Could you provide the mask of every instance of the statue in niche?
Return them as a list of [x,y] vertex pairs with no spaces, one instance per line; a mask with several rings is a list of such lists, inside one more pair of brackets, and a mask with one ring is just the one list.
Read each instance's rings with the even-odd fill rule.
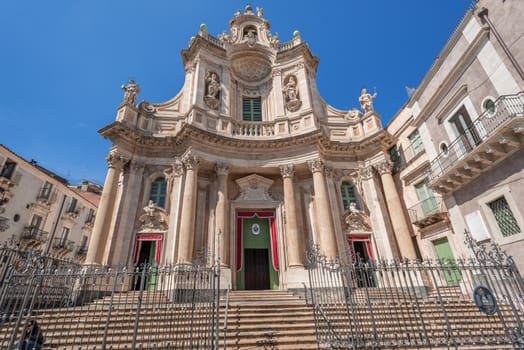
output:
[[220,82],[216,73],[211,71],[206,74],[206,89],[205,87],[206,94],[204,97],[204,101],[208,107],[217,110],[220,104],[220,92],[221,88],[220,86]]
[[361,96],[359,97],[359,101],[361,105],[361,107],[364,113],[366,113],[370,112],[374,110],[373,106],[373,102],[377,95],[376,91],[373,95],[369,94],[366,88],[363,88],[361,92]]
[[297,84],[297,80],[294,75],[290,75],[285,79],[284,84],[283,90],[285,106],[288,110],[292,112],[296,111],[300,108],[301,104],[298,91]]
[[135,105],[138,94],[140,91],[139,87],[135,82],[135,81],[131,79],[128,84],[127,86],[123,85],[121,85],[121,89],[125,91],[124,95],[124,99],[123,104]]
[[257,39],[256,29],[252,28],[248,28],[244,35],[245,40],[246,40],[249,47],[253,47],[256,43]]

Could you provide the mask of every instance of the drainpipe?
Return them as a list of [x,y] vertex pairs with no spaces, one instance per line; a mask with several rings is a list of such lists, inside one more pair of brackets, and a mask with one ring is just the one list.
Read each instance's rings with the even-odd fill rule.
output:
[[52,245],[60,219],[64,206],[67,197],[64,193],[60,207],[60,209],[58,213],[50,235],[50,240],[46,248],[46,249],[45,253],[48,254]]
[[524,72],[513,55],[503,39],[498,32],[488,16],[488,8],[482,7],[477,14],[479,16],[483,23],[487,23],[489,27],[491,32],[492,32],[502,48],[509,59],[520,76],[524,82]]

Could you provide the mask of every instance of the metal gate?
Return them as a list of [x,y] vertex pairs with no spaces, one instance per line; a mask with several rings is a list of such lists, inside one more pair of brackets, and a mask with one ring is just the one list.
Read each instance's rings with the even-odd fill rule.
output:
[[473,250],[476,257],[468,260],[381,261],[364,263],[358,256],[355,262],[347,262],[341,259],[329,260],[319,254],[314,246],[308,253],[308,267],[310,282],[310,298],[314,311],[316,332],[319,349],[401,348],[442,347],[457,349],[467,346],[488,346],[524,348],[523,312],[524,308],[524,287],[519,273],[513,261],[495,243],[489,248],[477,245],[466,232],[467,243]]
[[[67,264],[47,264],[47,257],[33,255],[31,260],[17,259],[15,263],[4,266],[3,282],[0,288],[0,349],[12,349],[23,340],[29,321],[37,321],[45,338],[43,349],[147,349],[219,349],[219,285],[220,267],[196,263],[191,265],[155,266],[145,265],[135,269],[82,266]],[[7,251],[0,250],[0,257]]]

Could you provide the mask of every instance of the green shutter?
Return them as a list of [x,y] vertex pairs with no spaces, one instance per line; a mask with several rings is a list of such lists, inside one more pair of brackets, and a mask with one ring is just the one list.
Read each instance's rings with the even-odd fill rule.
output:
[[502,197],[488,204],[493,213],[494,216],[503,236],[506,237],[512,236],[521,232],[518,224],[505,198]]
[[243,100],[242,110],[243,112],[243,121],[262,121],[262,110],[261,97],[257,97],[251,98],[244,97]]

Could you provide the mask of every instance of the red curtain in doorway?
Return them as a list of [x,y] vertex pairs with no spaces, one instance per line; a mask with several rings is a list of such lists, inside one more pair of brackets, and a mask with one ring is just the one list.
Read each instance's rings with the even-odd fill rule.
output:
[[370,237],[368,236],[347,236],[347,240],[349,245],[352,256],[354,262],[356,258],[354,249],[353,244],[353,242],[357,241],[364,242],[365,244],[368,255],[371,261],[374,261],[374,257],[371,245]]
[[136,236],[136,240],[135,249],[133,259],[133,264],[137,265],[140,250],[142,245],[142,241],[156,241],[155,254],[155,262],[158,266],[160,263],[162,245],[163,235],[159,234],[141,234]]
[[242,259],[243,245],[243,218],[254,218],[255,216],[259,218],[268,218],[270,222],[270,242],[273,266],[276,271],[279,271],[278,247],[277,242],[277,238],[275,218],[275,212],[238,212],[237,217],[237,246],[236,244],[237,251],[236,258],[237,256],[236,264],[236,268],[239,272],[242,268],[243,263]]

